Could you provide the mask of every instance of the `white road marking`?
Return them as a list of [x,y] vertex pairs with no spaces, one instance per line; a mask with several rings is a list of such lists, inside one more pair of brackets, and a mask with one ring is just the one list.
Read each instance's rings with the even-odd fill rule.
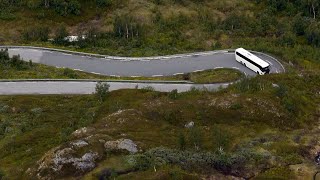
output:
[[240,70],[239,69],[241,68],[235,67],[231,67],[234,69]]
[[131,76],[129,77],[135,78],[142,77],[140,76]]
[[200,70],[196,70],[192,72],[201,72],[206,70],[202,69]]
[[92,72],[90,73],[100,75],[102,73]]
[[224,67],[216,67],[213,69],[222,69]]
[[273,63],[267,60],[263,60],[265,61],[271,65],[273,65]]
[[162,77],[164,75],[152,75],[152,77]]
[[174,73],[176,74],[172,74],[175,75],[181,75],[185,73]]

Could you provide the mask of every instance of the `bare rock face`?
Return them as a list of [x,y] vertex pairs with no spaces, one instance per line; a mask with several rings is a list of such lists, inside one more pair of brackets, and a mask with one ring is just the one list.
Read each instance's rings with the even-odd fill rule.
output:
[[118,139],[120,140],[112,141],[107,141],[104,145],[104,146],[106,149],[107,150],[125,150],[131,153],[134,153],[138,152],[137,146],[132,140],[128,139]]

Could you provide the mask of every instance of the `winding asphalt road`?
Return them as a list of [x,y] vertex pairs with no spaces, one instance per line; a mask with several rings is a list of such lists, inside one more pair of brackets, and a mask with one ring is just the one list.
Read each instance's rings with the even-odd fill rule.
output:
[[[217,68],[222,67],[233,68],[238,69],[248,75],[255,75],[254,72],[235,61],[234,53],[226,51],[216,51],[203,53],[170,56],[162,57],[156,57],[156,59],[144,58],[129,58],[113,57],[107,56],[107,58],[100,58],[59,52],[34,49],[10,48],[8,52],[12,55],[16,55],[20,54],[21,57],[26,60],[31,60],[34,62],[59,67],[65,67],[82,71],[105,75],[124,76],[158,76],[162,75],[165,76],[177,74]],[[256,55],[268,62],[271,66],[271,73],[278,73],[283,71],[281,64],[269,56],[262,54],[258,54]]]
[[[183,54],[177,55],[157,57],[136,58],[104,56],[100,55],[84,54],[73,52],[51,50],[31,47],[8,47],[10,56],[19,54],[26,61],[31,60],[34,62],[59,67],[65,67],[81,71],[104,75],[115,76],[162,76],[173,75],[219,68],[232,68],[240,70],[248,76],[256,76],[254,72],[235,61],[234,52],[230,51],[215,51],[200,53]],[[95,81],[83,81],[79,82],[61,81],[31,81],[16,82],[0,82],[0,94],[10,95],[23,94],[93,94],[96,83]],[[219,84],[198,85],[189,83],[178,84],[174,83],[150,82],[108,82],[110,85],[110,90],[124,89],[125,88],[131,89],[136,87],[141,88],[151,86],[156,90],[166,92],[176,89],[180,92],[188,91],[192,86],[199,89],[204,88],[214,90],[221,86],[224,87],[229,85],[225,83]],[[253,52],[258,56],[269,63],[271,66],[271,73],[283,73],[285,70],[281,63],[274,58],[263,53]]]

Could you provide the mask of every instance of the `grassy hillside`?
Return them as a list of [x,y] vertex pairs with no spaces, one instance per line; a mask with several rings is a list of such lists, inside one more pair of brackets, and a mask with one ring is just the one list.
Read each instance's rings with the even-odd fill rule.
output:
[[[118,176],[125,179],[129,177],[137,179],[146,176],[153,178],[173,176],[184,176],[199,177],[209,174],[216,176],[220,173],[243,177],[259,176],[264,177],[300,177],[293,165],[308,166],[313,162],[313,151],[318,145],[316,139],[319,134],[317,129],[319,121],[319,98],[318,89],[320,81],[312,76],[301,77],[288,75],[284,78],[276,75],[272,75],[266,78],[240,82],[225,90],[217,92],[202,92],[193,90],[189,92],[180,94],[155,92],[151,90],[123,90],[110,93],[105,102],[99,103],[94,96],[29,96],[1,97],[0,146],[0,169],[4,177],[10,178],[33,177],[35,173],[39,173],[43,177],[55,177],[78,176],[86,173],[80,173],[70,167],[64,167],[58,174],[39,167],[41,157],[50,155],[52,147],[67,148],[71,142],[87,141],[90,145],[74,150],[80,157],[86,152],[99,152],[99,157],[95,162],[97,166],[86,178],[91,179],[101,175],[104,169],[115,171],[137,168],[135,172]],[[129,155],[124,151],[106,151],[100,143],[119,139],[124,138],[133,140],[141,150],[135,155]],[[158,157],[156,161],[143,160],[133,164],[128,164],[129,158]],[[196,161],[192,161],[192,156],[197,156],[202,153],[206,153],[200,157],[212,158],[205,167],[199,156]],[[186,153],[184,159],[172,161],[168,159],[179,155],[177,153]],[[195,124],[193,128],[184,127],[192,120]],[[82,130],[75,131],[86,126],[86,131],[79,134]],[[305,176],[309,176],[313,173],[311,172],[303,172]],[[277,82],[279,87],[273,86],[271,82]],[[156,174],[153,170],[154,166],[158,170]],[[160,155],[161,151],[168,155]]]
[[[151,89],[139,90],[123,90],[110,93],[104,102],[100,103],[94,95],[86,96],[5,96],[0,98],[0,177],[15,179],[39,177],[64,178],[84,177],[86,179],[106,178],[133,179],[179,179],[208,178],[219,179],[237,177],[260,179],[294,179],[311,178],[317,167],[313,161],[315,153],[320,150],[319,138],[320,98],[320,39],[318,11],[320,6],[317,1],[233,0],[174,0],[132,0],[110,1],[106,0],[88,1],[67,0],[43,1],[12,1],[0,0],[0,44],[23,44],[53,47],[114,55],[135,56],[146,56],[241,47],[273,54],[285,64],[288,70],[286,74],[269,75],[243,80],[227,89],[214,92],[191,90],[183,94],[155,92]],[[69,75],[76,74],[75,78],[93,76],[62,70],[58,70],[39,65],[31,66],[24,64],[30,68],[22,72],[15,66],[4,66],[8,73],[2,76],[34,77],[35,70],[47,69],[38,77],[70,78]],[[130,139],[138,146],[138,150],[134,155],[124,150],[115,150],[106,146],[107,141],[112,144],[121,139]],[[67,35],[85,34],[87,38],[74,43],[67,43],[63,38]],[[215,76],[208,74],[192,74],[197,81],[212,80]],[[82,169],[76,164],[87,165],[87,169]],[[64,163],[60,166],[54,166],[55,162]],[[189,122],[194,122],[194,127],[189,127]],[[223,71],[217,79],[223,77]]]

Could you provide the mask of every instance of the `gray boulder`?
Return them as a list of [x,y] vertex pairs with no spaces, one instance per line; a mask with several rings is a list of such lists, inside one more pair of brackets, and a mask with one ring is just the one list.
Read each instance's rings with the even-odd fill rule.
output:
[[134,153],[138,152],[137,146],[132,140],[128,139],[119,139],[115,141],[108,141],[104,144],[104,148],[105,146],[106,150],[110,150],[114,151],[115,150],[125,150],[131,153]]
[[195,124],[192,120],[191,122],[188,123],[184,126],[187,128],[193,128]]

